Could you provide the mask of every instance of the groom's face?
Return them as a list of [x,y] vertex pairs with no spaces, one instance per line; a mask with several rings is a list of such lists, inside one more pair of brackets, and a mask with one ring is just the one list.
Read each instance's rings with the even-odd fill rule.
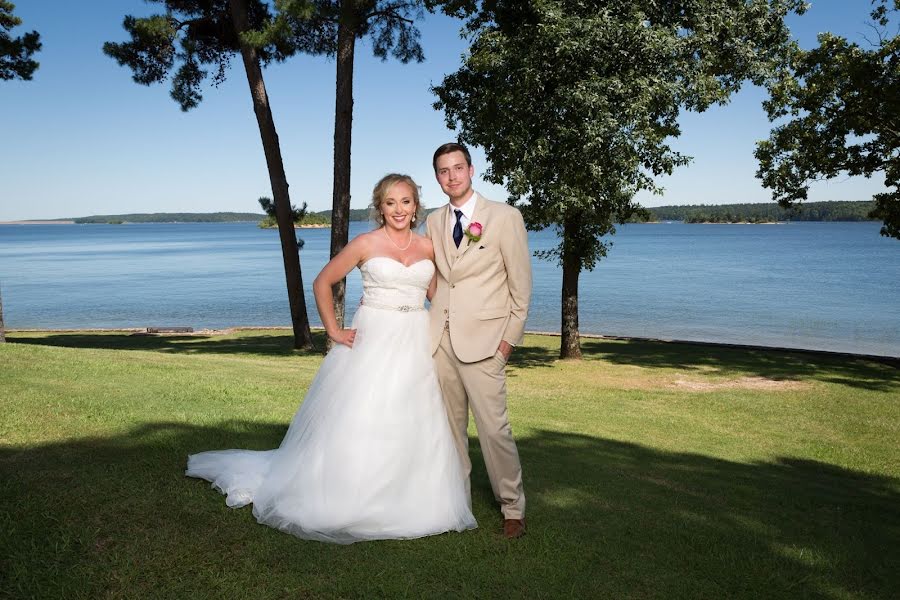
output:
[[455,151],[450,153],[439,156],[436,161],[436,178],[445,194],[450,198],[451,202],[455,200],[464,200],[470,195],[472,187],[471,179],[474,174],[474,168],[467,163],[465,156],[461,151]]

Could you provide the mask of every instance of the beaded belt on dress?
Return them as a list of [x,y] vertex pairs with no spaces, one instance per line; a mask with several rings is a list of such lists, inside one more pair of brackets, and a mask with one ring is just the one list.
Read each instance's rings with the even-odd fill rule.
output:
[[424,305],[393,305],[363,300],[360,301],[360,305],[372,308],[405,312],[424,311],[425,309]]

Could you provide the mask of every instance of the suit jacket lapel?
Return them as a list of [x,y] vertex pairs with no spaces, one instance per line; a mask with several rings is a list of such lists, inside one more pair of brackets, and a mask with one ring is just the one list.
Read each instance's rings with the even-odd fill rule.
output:
[[457,249],[453,242],[449,219],[449,209],[446,204],[442,210],[442,215],[439,220],[440,233],[439,234],[442,245],[443,243],[444,254],[447,261],[448,267],[452,267],[457,254]]

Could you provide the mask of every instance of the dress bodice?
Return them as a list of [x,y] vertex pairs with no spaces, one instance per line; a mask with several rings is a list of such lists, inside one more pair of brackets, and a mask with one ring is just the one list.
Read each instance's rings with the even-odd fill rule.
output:
[[423,310],[427,289],[434,273],[434,265],[432,261],[424,259],[407,266],[391,257],[371,257],[360,266],[363,286],[362,304],[369,307],[399,310]]

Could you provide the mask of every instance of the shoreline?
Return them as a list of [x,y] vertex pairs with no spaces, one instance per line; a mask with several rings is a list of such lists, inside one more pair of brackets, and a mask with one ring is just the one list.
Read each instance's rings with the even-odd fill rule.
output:
[[[331,224],[295,224],[293,229],[312,229],[331,228]],[[275,230],[279,229],[277,225],[272,226],[260,227],[262,229]]]
[[[579,338],[587,339],[644,342],[703,346],[751,351],[760,351],[786,353],[796,353],[838,358],[862,359],[876,361],[900,368],[900,356],[881,355],[801,348],[730,343],[668,338],[660,338],[580,333]],[[5,333],[85,333],[89,332],[110,333],[128,333],[142,335],[156,335],[173,336],[225,335],[240,331],[258,330],[267,331],[291,331],[291,326],[236,326],[220,329],[200,329],[187,333],[166,333],[160,334],[147,332],[148,327],[126,328],[64,328],[60,329],[42,328],[5,328]],[[524,334],[551,337],[560,337],[560,332],[527,330]],[[323,332],[323,327],[311,327],[312,331]]]

